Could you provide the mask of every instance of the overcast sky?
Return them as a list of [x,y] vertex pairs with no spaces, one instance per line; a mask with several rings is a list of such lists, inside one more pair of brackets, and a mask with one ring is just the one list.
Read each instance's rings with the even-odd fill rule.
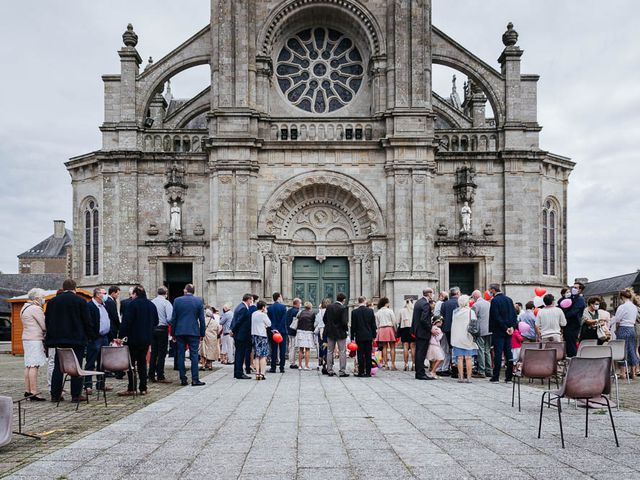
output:
[[[520,35],[518,45],[524,49],[521,72],[539,74],[538,101],[539,122],[543,127],[540,148],[572,158],[577,164],[569,183],[569,279],[579,276],[595,279],[640,269],[640,251],[636,237],[640,234],[640,154],[640,30],[637,26],[640,4],[637,0],[614,0],[605,4],[600,0],[433,0],[433,24],[496,68],[502,47],[501,36],[508,21],[512,21]],[[103,116],[102,74],[119,72],[118,51],[126,24],[131,21],[139,38],[138,51],[145,60],[150,56],[159,59],[209,22],[209,0],[112,0],[108,1],[55,0],[23,0],[19,2],[0,2],[0,96],[0,270],[7,273],[17,272],[17,255],[53,233],[52,219],[71,220],[71,181],[63,164],[68,158],[101,148],[99,126]],[[184,74],[173,90],[178,95],[194,93],[205,87],[206,73],[202,70]],[[440,93],[448,93],[450,78],[436,78],[434,88]],[[537,211],[524,221],[537,221]]]

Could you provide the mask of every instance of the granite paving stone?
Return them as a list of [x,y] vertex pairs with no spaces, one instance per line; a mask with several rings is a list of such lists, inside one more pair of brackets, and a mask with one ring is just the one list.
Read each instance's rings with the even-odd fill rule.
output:
[[590,437],[584,438],[584,410],[570,407],[563,410],[566,449],[561,449],[556,410],[545,409],[542,439],[537,438],[539,390],[535,386],[523,385],[522,413],[511,407],[510,387],[481,381],[462,385],[448,378],[435,382],[415,382],[410,372],[381,371],[372,379],[326,377],[317,372],[288,371],[282,375],[270,375],[265,382],[233,380],[231,367],[224,367],[204,378],[208,385],[200,389],[183,388],[84,437],[15,471],[11,478],[134,478],[181,478],[306,480],[311,479],[354,480],[375,478],[448,480],[470,478],[514,479],[551,478],[583,479],[640,478],[640,466],[636,460],[640,451],[640,414],[625,410],[613,412],[623,447],[614,446],[608,415],[590,416]]

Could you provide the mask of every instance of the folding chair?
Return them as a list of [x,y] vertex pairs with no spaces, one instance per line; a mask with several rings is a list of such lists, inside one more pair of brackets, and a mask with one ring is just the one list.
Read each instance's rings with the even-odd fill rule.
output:
[[594,345],[590,346],[586,346],[580,351],[578,356],[581,358],[597,358],[606,357],[612,359],[612,367],[611,374],[614,379],[616,391],[616,403],[618,411],[620,407],[619,388],[618,381],[614,366],[613,359],[613,348],[609,345]]

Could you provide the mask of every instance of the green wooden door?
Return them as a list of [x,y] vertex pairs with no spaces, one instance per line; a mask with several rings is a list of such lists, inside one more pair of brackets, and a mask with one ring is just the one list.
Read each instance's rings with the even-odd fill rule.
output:
[[293,294],[304,302],[309,301],[317,308],[322,299],[327,298],[334,300],[338,293],[344,293],[349,297],[349,267],[347,259],[340,257],[330,258],[321,263],[314,258],[304,257],[299,257],[294,260],[293,267]]

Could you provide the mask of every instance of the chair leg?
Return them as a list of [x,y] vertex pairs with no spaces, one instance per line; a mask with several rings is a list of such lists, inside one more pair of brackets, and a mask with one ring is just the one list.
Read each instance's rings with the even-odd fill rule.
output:
[[538,438],[541,438],[541,430],[543,411],[544,407],[544,403],[545,395],[547,395],[547,392],[543,392],[541,400],[540,411],[539,419],[539,423]]
[[616,372],[614,372],[614,378],[616,393],[616,397],[617,409],[619,412],[620,408],[619,387],[618,376]]
[[520,378],[518,377],[517,387],[518,393],[518,407],[520,413],[521,411],[521,395],[520,382]]
[[624,361],[625,365],[625,373],[628,385],[629,383],[630,385],[630,377],[629,372],[628,363],[626,359],[626,357]]
[[106,375],[104,375],[103,378],[103,391],[102,391],[105,407],[107,407],[107,400],[106,396],[107,392],[106,377]]
[[63,383],[62,390],[58,398],[58,400],[56,406],[57,407],[59,406],[60,400],[62,396],[62,391],[63,393],[66,382],[67,378],[67,377],[66,373],[63,380]]
[[585,412],[586,410],[585,423],[585,438],[588,438],[588,421],[589,403],[589,398],[587,398],[586,401],[586,405]]
[[615,440],[616,442],[616,446],[619,447],[619,444],[615,426],[610,405],[609,399],[605,396],[603,396],[607,404],[607,406],[611,422]]
[[558,396],[557,402],[557,406],[559,423],[561,438],[561,442],[563,450],[565,447],[563,432],[562,420],[561,413],[561,400]]
[[512,408],[514,407],[515,399],[515,390],[516,378],[514,375],[514,377],[512,380]]

